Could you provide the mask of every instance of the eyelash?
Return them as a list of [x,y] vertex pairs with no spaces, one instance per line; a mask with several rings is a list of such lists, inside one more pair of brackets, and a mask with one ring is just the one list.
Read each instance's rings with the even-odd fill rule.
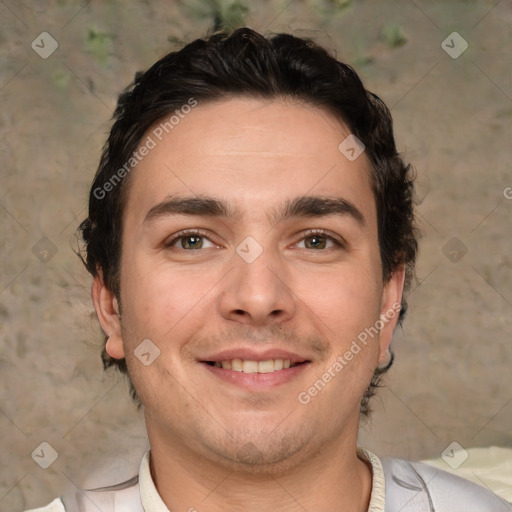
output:
[[[328,235],[326,231],[319,229],[311,229],[304,232],[300,241],[313,236],[317,235],[327,239],[333,242],[335,246],[340,248],[344,248],[346,244],[342,241],[330,235]],[[214,243],[208,236],[207,233],[200,230],[186,230],[178,233],[170,240],[165,242],[165,248],[171,247],[174,243],[183,238],[187,238],[188,236],[192,236],[197,235],[207,239],[211,242]],[[182,249],[181,250],[189,252],[193,252],[193,248],[192,250]],[[325,251],[329,249],[320,249],[320,251]]]

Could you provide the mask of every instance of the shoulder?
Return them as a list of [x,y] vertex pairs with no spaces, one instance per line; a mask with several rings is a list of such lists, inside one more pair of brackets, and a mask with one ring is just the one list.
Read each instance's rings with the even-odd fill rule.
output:
[[87,490],[78,490],[65,494],[62,498],[66,511],[71,512],[96,512],[100,510],[103,512],[114,512],[120,510],[128,512],[143,512],[139,490],[138,475],[124,482],[115,485]]
[[56,499],[46,506],[35,509],[26,510],[25,512],[66,512],[66,511],[62,502],[60,498],[56,498]]
[[141,502],[140,483],[140,477],[144,475],[145,470],[149,474],[148,456],[149,452],[147,449],[141,459],[141,454],[135,452],[127,455],[123,458],[117,457],[100,461],[98,465],[91,471],[85,472],[85,476],[80,477],[78,485],[69,485],[60,497],[44,507],[24,511],[28,512],[145,512]]
[[386,512],[398,510],[405,512],[451,512],[455,510],[463,510],[467,512],[512,512],[512,505],[506,502],[484,487],[427,464],[400,459],[386,457],[381,460],[385,476],[386,498]]
[[98,512],[99,509],[103,512],[114,512],[118,511],[131,512],[144,512],[140,498],[138,480],[137,476],[127,481],[113,486],[92,489],[90,490],[77,489],[67,492],[61,497],[56,499],[45,507],[24,511],[27,512]]

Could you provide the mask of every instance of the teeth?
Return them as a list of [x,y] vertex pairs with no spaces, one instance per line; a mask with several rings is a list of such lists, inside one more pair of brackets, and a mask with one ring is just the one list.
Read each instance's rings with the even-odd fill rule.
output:
[[275,365],[274,360],[268,360],[264,361],[260,361],[258,364],[258,372],[261,373],[269,373],[274,371],[275,369]]
[[258,371],[258,366],[259,366],[257,361],[245,360],[243,362],[243,372],[246,373],[257,373]]
[[283,369],[287,369],[291,367],[291,360],[273,359],[261,361],[234,359],[233,360],[217,361],[214,364],[216,367],[239,372],[250,373],[270,373],[274,371],[278,371]]
[[238,359],[233,359],[231,362],[232,370],[240,372],[243,371],[243,364],[242,360]]

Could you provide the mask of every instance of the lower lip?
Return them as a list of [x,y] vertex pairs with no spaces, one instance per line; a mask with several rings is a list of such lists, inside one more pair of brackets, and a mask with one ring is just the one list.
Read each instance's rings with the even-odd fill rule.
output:
[[285,369],[275,371],[268,373],[249,373],[234,371],[216,367],[205,363],[200,363],[215,376],[239,387],[252,391],[261,391],[274,388],[286,383],[297,377],[309,367],[310,363],[303,363],[296,366]]

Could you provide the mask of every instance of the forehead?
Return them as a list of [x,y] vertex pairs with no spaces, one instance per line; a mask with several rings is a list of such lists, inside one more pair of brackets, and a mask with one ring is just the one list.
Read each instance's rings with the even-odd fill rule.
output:
[[240,215],[240,220],[260,215],[266,209],[275,211],[284,199],[307,195],[341,196],[352,203],[357,203],[365,217],[375,217],[374,201],[370,179],[370,165],[364,153],[352,162],[339,150],[339,146],[350,134],[350,130],[329,111],[300,102],[285,100],[262,100],[242,97],[198,104],[180,116],[174,116],[172,125],[167,119],[160,121],[147,131],[141,142],[153,147],[131,172],[125,216],[138,223],[152,207],[171,195],[192,196],[206,195],[226,199]]

